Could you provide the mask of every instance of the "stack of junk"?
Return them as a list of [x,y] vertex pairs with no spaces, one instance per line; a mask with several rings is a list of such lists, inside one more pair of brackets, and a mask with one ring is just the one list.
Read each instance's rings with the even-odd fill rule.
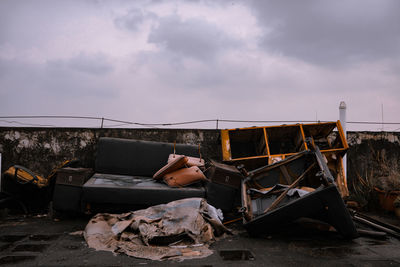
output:
[[[95,169],[77,168],[68,161],[46,178],[39,177],[22,167],[14,166],[4,173],[9,182],[17,180],[40,187],[54,184],[51,208],[54,214],[67,211],[92,213],[101,211],[89,221],[84,234],[87,243],[92,248],[127,254],[131,256],[156,260],[198,258],[210,255],[209,245],[214,241],[232,232],[224,226],[231,221],[240,221],[251,237],[261,237],[277,232],[298,219],[305,218],[322,223],[345,238],[352,239],[363,233],[382,235],[388,233],[398,237],[400,231],[349,210],[343,201],[349,196],[343,162],[343,157],[349,147],[339,121],[335,122],[256,127],[221,130],[222,162],[202,156],[200,146],[103,137],[97,143]],[[356,229],[354,221],[369,224],[382,232],[376,232]],[[223,223],[223,213],[229,218]]]

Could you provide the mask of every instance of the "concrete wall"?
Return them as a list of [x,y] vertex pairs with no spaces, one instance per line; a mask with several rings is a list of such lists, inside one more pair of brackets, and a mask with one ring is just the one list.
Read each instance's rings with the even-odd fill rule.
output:
[[[2,153],[2,172],[14,164],[23,165],[40,174],[46,175],[57,165],[67,159],[78,158],[84,167],[93,167],[98,139],[103,136],[145,140],[197,144],[201,145],[202,153],[210,158],[221,160],[220,131],[216,130],[182,129],[94,129],[72,128],[10,128],[0,127],[0,153]],[[400,133],[394,132],[348,132],[348,141],[350,148],[347,155],[348,177],[348,185],[353,195],[361,202],[369,198],[373,187],[378,186],[386,190],[400,189]]]
[[82,165],[86,167],[93,167],[96,150],[96,145],[100,137],[113,137],[133,139],[155,141],[184,143],[197,145],[200,144],[202,153],[208,157],[219,160],[221,153],[219,131],[215,130],[171,129],[95,129],[73,128],[8,128],[0,127],[0,153],[2,153],[2,172],[11,166],[16,164],[25,166],[33,171],[46,176],[55,167],[65,160],[76,158],[80,160]]

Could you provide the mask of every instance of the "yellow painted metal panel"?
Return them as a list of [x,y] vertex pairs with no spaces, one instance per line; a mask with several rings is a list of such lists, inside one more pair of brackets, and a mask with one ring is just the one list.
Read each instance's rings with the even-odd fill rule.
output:
[[348,149],[349,146],[348,145],[343,129],[339,120],[337,122],[337,128],[342,141],[343,147],[346,149]]
[[229,130],[221,130],[221,138],[222,152],[223,160],[226,161],[232,160],[231,153],[230,143],[229,134]]
[[265,128],[263,128],[264,134],[266,145],[267,151],[267,155],[270,155],[270,151],[268,142],[268,138],[267,133]]
[[305,137],[304,130],[302,125],[300,125],[301,132],[305,148],[305,150],[308,150],[308,148]]
[[252,159],[267,158],[269,157],[266,155],[262,155],[264,156],[258,156],[246,157],[231,159],[232,162],[235,161],[247,160]]

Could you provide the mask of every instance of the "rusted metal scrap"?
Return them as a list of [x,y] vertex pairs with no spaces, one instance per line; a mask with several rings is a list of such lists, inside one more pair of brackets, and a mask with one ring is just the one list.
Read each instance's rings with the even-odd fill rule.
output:
[[358,212],[352,212],[352,216],[354,221],[361,223],[361,224],[366,225],[374,229],[381,231],[397,238],[400,238],[400,228],[394,225],[373,218],[364,214],[362,214]]

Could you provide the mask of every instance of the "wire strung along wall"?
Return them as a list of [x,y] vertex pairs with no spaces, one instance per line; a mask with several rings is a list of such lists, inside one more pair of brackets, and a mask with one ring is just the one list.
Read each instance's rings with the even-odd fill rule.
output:
[[[85,116],[70,116],[48,115],[40,116],[0,116],[0,127],[72,127],[95,128],[152,128],[186,127],[213,129],[233,128],[237,125],[244,126],[257,126],[275,124],[275,125],[284,124],[308,123],[323,122],[327,122],[326,120],[322,121],[308,120],[244,120],[222,119],[209,119],[186,121],[162,123],[147,123],[122,120],[101,117]],[[389,127],[384,128],[388,131],[400,131],[400,122],[352,121],[347,121],[346,123],[353,126],[361,125],[369,127],[369,130],[382,130],[384,125]],[[376,126],[381,126],[377,128]]]

